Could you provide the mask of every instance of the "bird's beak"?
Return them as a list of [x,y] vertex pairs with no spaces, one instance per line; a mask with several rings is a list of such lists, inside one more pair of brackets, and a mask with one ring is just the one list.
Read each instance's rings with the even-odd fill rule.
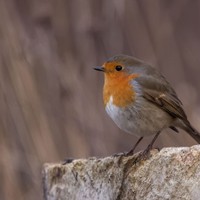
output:
[[96,66],[98,67],[94,67],[94,70],[100,71],[104,72],[105,71],[104,67],[100,66]]

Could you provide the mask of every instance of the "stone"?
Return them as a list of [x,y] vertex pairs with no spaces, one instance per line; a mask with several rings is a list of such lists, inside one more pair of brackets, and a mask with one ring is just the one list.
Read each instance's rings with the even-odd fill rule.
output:
[[128,157],[121,155],[121,156],[101,158],[78,159],[64,165],[61,163],[49,164],[45,164],[43,170],[43,179],[44,195],[46,200],[112,200],[171,200],[200,200],[200,145],[189,147],[165,148],[160,151],[156,150],[152,150],[147,158],[136,161],[138,154]]

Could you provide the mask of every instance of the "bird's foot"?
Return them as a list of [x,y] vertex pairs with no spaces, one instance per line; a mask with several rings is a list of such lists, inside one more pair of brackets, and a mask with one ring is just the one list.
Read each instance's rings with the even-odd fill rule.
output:
[[[152,149],[153,150],[152,146],[150,144],[145,150],[139,153],[134,162],[134,164],[135,164],[140,161],[142,160],[146,160],[146,159],[150,158],[151,154]],[[155,148],[153,148],[157,151],[159,151],[161,150],[157,147]]]
[[114,157],[127,156],[127,153],[129,152],[119,152],[121,153],[116,153],[112,155]]
[[70,163],[73,162],[74,159],[72,158],[66,158],[62,163],[62,165],[65,165]]
[[142,160],[144,160],[148,158],[149,158],[150,154],[151,149],[152,151],[152,146],[151,145],[147,145],[149,146],[143,151],[139,153],[134,162],[134,164]]

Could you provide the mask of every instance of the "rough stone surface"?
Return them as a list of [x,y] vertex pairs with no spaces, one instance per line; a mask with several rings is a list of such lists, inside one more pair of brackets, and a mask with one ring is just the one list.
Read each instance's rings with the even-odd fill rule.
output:
[[128,200],[172,200],[200,200],[200,144],[192,147],[172,148],[164,148],[159,152],[156,150],[152,150],[150,158],[134,163],[136,155],[128,157],[121,156],[117,157],[79,159],[65,165],[59,164],[45,164],[43,171],[43,179],[44,195],[46,200],[99,200],[119,200],[123,199]]

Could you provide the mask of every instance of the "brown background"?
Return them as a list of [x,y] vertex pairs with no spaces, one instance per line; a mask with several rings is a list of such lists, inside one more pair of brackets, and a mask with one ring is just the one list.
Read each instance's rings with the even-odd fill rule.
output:
[[[109,57],[119,53],[133,55],[158,67],[174,87],[183,103],[190,120],[195,127],[200,130],[200,82],[199,78],[200,68],[200,1],[196,0],[191,1],[187,0],[108,0],[42,0],[0,0],[0,151],[1,155],[0,162],[0,200],[22,199],[29,200],[42,199],[41,172],[42,164],[46,162],[56,162],[68,157],[106,156],[115,153],[129,150],[135,142],[136,138],[120,131],[109,118],[104,111],[102,97],[103,76],[92,69],[93,66],[100,65]],[[194,140],[189,137],[186,133],[176,134],[167,129],[157,141],[156,146],[186,146],[195,144]],[[139,149],[143,149],[152,138],[146,138]]]

